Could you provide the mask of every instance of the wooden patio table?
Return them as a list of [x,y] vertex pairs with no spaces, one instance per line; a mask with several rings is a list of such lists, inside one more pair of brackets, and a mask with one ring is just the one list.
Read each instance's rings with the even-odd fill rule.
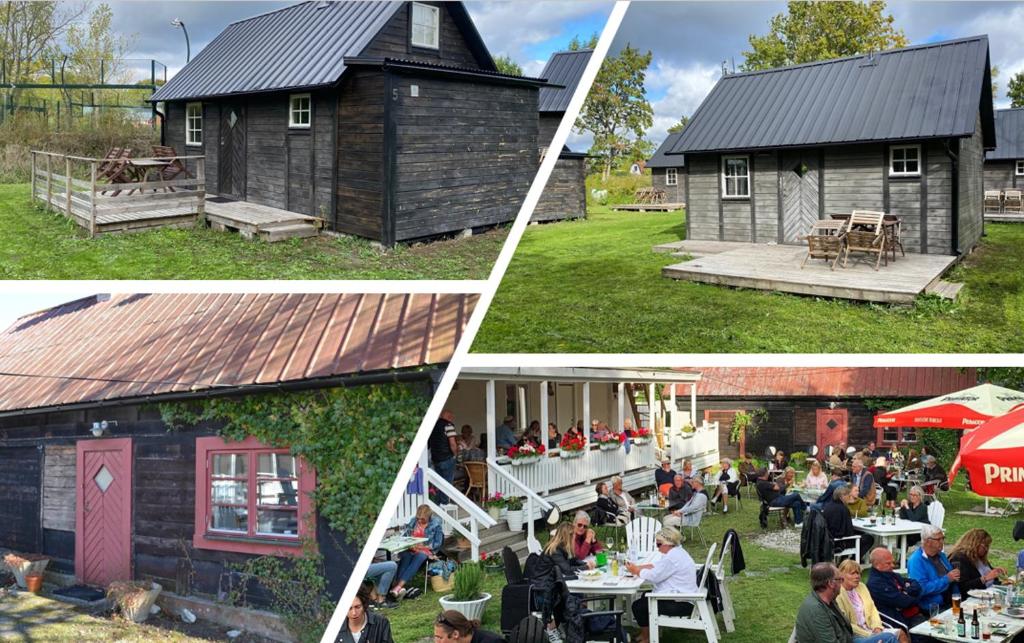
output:
[[135,181],[140,182],[148,182],[149,175],[153,170],[158,170],[158,180],[163,183],[163,174],[162,170],[170,164],[170,161],[155,159],[127,159],[128,165]]

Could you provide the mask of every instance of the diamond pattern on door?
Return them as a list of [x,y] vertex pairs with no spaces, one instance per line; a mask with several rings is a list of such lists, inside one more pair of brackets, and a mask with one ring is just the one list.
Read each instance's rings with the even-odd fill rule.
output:
[[110,485],[114,480],[113,476],[104,464],[94,478],[94,481],[102,492],[106,492]]
[[827,425],[829,429],[833,430],[839,425],[834,419],[830,419],[826,424]]

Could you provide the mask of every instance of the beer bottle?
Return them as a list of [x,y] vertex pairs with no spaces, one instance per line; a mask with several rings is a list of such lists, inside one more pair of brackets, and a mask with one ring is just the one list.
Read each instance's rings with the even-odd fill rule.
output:
[[961,609],[959,615],[956,627],[957,627],[957,636],[962,638],[966,636],[966,622],[964,614],[964,610]]
[[973,612],[973,615],[971,623],[971,639],[977,640],[980,639],[980,622],[979,622],[977,609],[975,608]]

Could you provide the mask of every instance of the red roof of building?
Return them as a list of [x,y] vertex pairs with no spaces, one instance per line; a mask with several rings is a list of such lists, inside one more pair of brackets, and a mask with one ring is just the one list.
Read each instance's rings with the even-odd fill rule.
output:
[[173,393],[395,370],[448,362],[479,296],[454,294],[136,294],[86,298],[23,317],[0,335],[0,412]]
[[[926,398],[967,388],[978,384],[975,368],[897,367],[875,368],[842,367],[766,368],[723,367],[698,368],[688,369],[701,372],[701,379],[697,386],[697,395],[705,397],[824,397]],[[689,395],[689,385],[679,385],[676,395]]]

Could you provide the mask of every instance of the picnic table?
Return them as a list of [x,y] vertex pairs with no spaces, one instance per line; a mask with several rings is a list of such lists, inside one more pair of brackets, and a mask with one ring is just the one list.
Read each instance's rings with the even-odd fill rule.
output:
[[[929,619],[910,629],[911,634],[926,636],[942,641],[957,643],[970,643],[979,639],[971,639],[969,630],[971,617],[975,608],[979,610],[979,620],[983,623],[1001,623],[1006,625],[1005,629],[993,630],[989,642],[998,643],[1012,640],[1017,634],[1024,630],[1024,618],[1017,618],[1001,613],[997,616],[985,614],[985,609],[981,601],[973,598],[968,598],[961,603],[961,609],[965,610],[965,617],[968,623],[967,637],[958,637],[956,633],[956,619],[953,615],[952,609],[945,610],[939,616],[943,625],[939,628],[932,627]],[[998,592],[1004,588],[993,587]],[[996,600],[1001,600],[1001,596]]]
[[924,523],[907,520],[897,517],[894,524],[884,524],[880,519],[873,526],[868,518],[857,518],[852,521],[855,530],[875,536],[881,545],[893,550],[897,543],[901,552],[899,569],[894,570],[900,573],[906,573],[907,549],[908,549],[907,536],[912,535],[920,535]]
[[401,536],[397,535],[386,538],[379,543],[378,550],[384,550],[387,559],[391,560],[392,556],[407,550],[418,544],[426,543],[428,538],[422,537]]

